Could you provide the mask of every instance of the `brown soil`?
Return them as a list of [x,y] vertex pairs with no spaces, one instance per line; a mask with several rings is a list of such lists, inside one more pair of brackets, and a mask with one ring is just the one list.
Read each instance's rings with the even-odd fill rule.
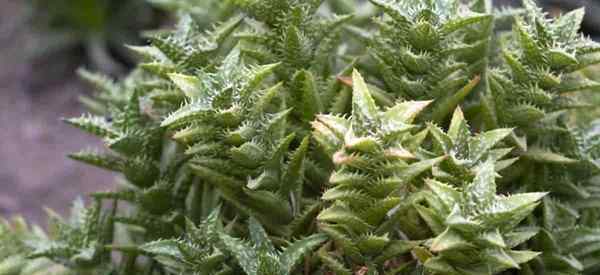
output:
[[83,111],[77,100],[78,96],[88,90],[74,75],[77,64],[76,58],[72,58],[72,54],[64,53],[45,57],[34,62],[29,58],[31,50],[44,45],[33,38],[19,15],[22,10],[22,0],[5,0],[0,3],[0,216],[8,217],[20,214],[35,222],[42,223],[45,219],[43,207],[49,207],[63,214],[74,198],[89,192],[111,188],[113,177],[110,173],[80,164],[66,158],[64,154],[91,146],[101,146],[95,138],[86,135],[62,123],[58,118],[77,116]]

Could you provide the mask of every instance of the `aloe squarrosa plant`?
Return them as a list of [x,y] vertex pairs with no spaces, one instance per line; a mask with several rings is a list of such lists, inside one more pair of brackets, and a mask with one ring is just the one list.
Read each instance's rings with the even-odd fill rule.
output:
[[600,62],[600,45],[578,34],[584,10],[576,10],[551,19],[531,0],[523,0],[523,10],[494,9],[487,0],[406,0],[336,1],[310,0],[162,1],[152,1],[175,11],[179,20],[173,29],[154,32],[147,46],[128,46],[142,58],[137,68],[119,82],[84,70],[80,73],[98,92],[84,101],[91,113],[64,121],[105,141],[105,150],[85,150],[69,155],[73,159],[118,173],[116,189],[90,194],[88,207],[78,199],[68,220],[51,213],[48,229],[29,227],[21,218],[0,223],[0,274],[255,274],[426,274],[431,275],[542,274],[546,275],[599,274],[600,262],[600,133],[591,125],[571,122],[572,111],[593,108],[577,94],[600,91],[600,84],[579,71]]

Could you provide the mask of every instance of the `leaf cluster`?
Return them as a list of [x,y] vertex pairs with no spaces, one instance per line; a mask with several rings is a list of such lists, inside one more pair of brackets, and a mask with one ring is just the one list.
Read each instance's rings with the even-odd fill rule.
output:
[[[575,11],[550,20],[531,0],[524,0],[526,13],[493,10],[490,0],[372,0],[371,8],[380,14],[365,24],[364,14],[338,16],[365,4],[352,1],[240,0],[221,2],[155,1],[178,12],[176,28],[153,33],[149,45],[129,47],[143,58],[138,67],[120,82],[82,70],[81,74],[99,93],[83,100],[93,113],[64,121],[104,140],[107,149],[99,152],[88,150],[70,155],[75,160],[117,172],[119,188],[93,194],[89,209],[78,202],[68,222],[52,216],[49,237],[29,235],[0,227],[0,246],[15,248],[4,257],[48,259],[77,274],[284,274],[457,274],[595,274],[599,269],[600,140],[596,129],[569,122],[569,110],[582,106],[570,96],[575,92],[597,90],[597,83],[580,75],[579,70],[597,62],[598,45],[577,34],[583,11]],[[208,29],[204,20],[225,19]],[[215,9],[212,19],[204,16],[209,8]],[[500,26],[507,22],[513,26],[508,30]]]

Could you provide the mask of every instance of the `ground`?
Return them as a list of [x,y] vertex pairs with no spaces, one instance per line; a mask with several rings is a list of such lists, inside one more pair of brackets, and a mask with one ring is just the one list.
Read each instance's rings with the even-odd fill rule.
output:
[[[109,189],[112,185],[114,175],[107,172],[80,164],[66,158],[64,154],[88,147],[102,146],[96,139],[68,126],[60,121],[61,117],[78,116],[83,111],[77,99],[79,95],[90,90],[73,75],[77,65],[76,58],[71,58],[71,53],[55,54],[34,60],[30,59],[31,51],[43,43],[34,41],[33,36],[19,14],[23,9],[21,0],[6,0],[0,2],[0,216],[8,217],[18,214],[43,225],[45,218],[43,207],[48,207],[56,210],[60,213],[65,213],[74,198],[93,191]],[[66,64],[64,60],[74,59]]]

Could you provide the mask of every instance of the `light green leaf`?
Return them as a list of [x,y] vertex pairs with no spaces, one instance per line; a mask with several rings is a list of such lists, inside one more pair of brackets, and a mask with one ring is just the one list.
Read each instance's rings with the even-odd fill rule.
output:
[[176,73],[172,73],[168,75],[171,80],[187,97],[191,99],[195,99],[199,97],[201,93],[206,92],[200,79],[193,76]]
[[352,118],[354,123],[353,128],[361,133],[365,130],[374,128],[379,122],[379,110],[373,99],[363,78],[356,69],[353,73],[353,109]]
[[451,229],[447,229],[434,239],[431,245],[431,251],[436,252],[443,252],[451,250],[460,249],[471,248],[475,246],[462,237],[462,236]]

